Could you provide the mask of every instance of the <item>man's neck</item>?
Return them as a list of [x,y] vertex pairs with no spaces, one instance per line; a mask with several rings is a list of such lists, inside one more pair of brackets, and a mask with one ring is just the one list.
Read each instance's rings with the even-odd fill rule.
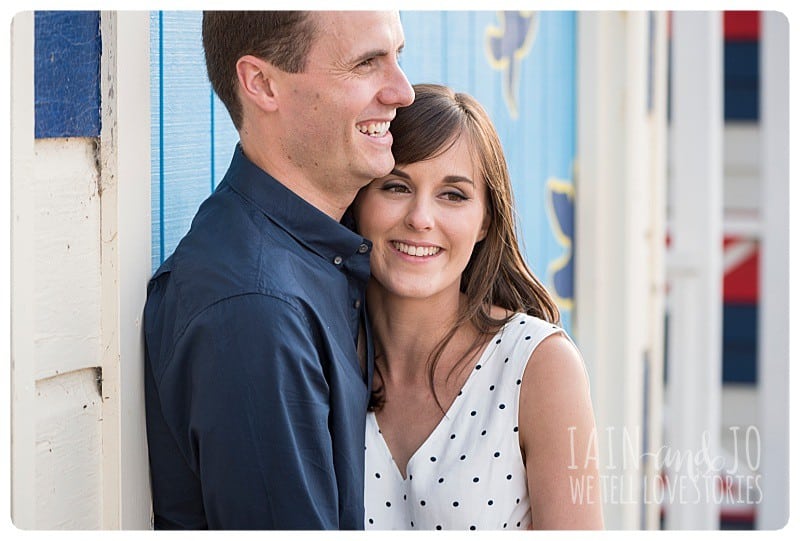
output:
[[[339,222],[358,192],[341,185],[341,179],[332,179],[328,182],[323,179],[311,179],[306,172],[275,157],[269,150],[270,145],[256,145],[244,137],[240,137],[242,150],[249,160],[280,183],[310,204],[336,221]],[[323,186],[336,187],[341,189],[325,189]]]

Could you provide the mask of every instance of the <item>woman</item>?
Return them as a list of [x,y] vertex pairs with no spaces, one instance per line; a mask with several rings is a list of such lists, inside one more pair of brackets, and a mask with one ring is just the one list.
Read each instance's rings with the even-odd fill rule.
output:
[[375,343],[376,365],[372,407],[366,423],[366,529],[570,529],[603,527],[598,494],[576,489],[599,485],[596,460],[584,460],[593,438],[594,423],[585,368],[577,351],[558,324],[558,307],[525,264],[517,243],[509,175],[498,137],[485,111],[472,97],[435,85],[417,85],[415,103],[399,110],[392,124],[396,169],[363,189],[352,206],[360,233],[373,242],[367,299]]

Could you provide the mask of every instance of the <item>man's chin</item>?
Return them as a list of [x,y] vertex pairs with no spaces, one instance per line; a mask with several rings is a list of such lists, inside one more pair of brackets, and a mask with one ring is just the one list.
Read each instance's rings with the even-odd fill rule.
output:
[[372,180],[384,177],[390,174],[394,168],[394,160],[392,159],[389,165],[383,165],[379,167],[377,166],[369,168],[369,173],[366,175],[368,179],[367,183],[371,182]]

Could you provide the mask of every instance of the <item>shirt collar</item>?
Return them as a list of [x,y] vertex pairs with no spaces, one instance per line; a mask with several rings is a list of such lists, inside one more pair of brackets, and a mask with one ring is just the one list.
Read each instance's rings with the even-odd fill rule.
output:
[[241,144],[237,144],[230,166],[222,183],[226,183],[235,191],[250,201],[263,212],[265,216],[307,248],[338,267],[344,267],[354,271],[357,276],[365,281],[369,275],[368,265],[358,264],[350,259],[363,259],[365,255],[368,263],[369,254],[361,245],[371,248],[370,242],[307,202],[249,160],[244,154]]

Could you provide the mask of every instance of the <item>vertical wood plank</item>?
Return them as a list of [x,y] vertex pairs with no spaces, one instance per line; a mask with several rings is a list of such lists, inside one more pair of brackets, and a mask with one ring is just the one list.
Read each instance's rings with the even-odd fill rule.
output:
[[[667,445],[676,450],[707,449],[711,457],[719,456],[722,367],[721,363],[722,321],[722,139],[723,116],[722,61],[722,16],[720,12],[674,12],[672,20],[672,48],[671,111],[673,156],[670,200],[672,264],[670,270],[670,299],[668,378],[667,398],[670,415]],[[669,529],[718,529],[720,505],[712,498],[703,498],[697,503],[684,499],[668,504],[666,523]],[[690,466],[668,468],[670,482],[676,482],[703,473],[710,465],[701,463],[699,470]]]
[[36,293],[33,301],[36,308],[36,380],[84,368],[98,366],[100,354],[100,293],[101,289],[99,232],[100,228],[100,214],[99,175],[96,163],[97,144],[93,138],[50,138],[37,140],[35,144],[36,158],[35,175],[28,180],[35,191],[36,209],[34,213],[36,234],[35,244],[36,258],[31,270],[36,280]]
[[163,69],[162,54],[163,42],[162,25],[163,11],[151,11],[150,16],[150,99],[151,106],[150,113],[151,147],[151,179],[150,183],[151,193],[151,268],[154,272],[166,257],[164,250],[163,225],[163,192],[162,188],[163,178],[163,143],[162,139],[163,131],[162,120],[163,98],[163,88],[162,73]]
[[426,83],[445,83],[443,69],[443,38],[442,34],[443,14],[437,11],[424,12],[414,11],[402,11],[401,17],[405,38],[405,47],[401,59],[401,65],[407,77],[411,84]]
[[102,220],[100,230],[102,253],[102,326],[103,474],[103,527],[111,529],[146,528],[150,526],[150,506],[144,414],[143,335],[141,321],[147,283],[150,273],[150,196],[149,189],[150,127],[146,121],[150,115],[149,55],[148,50],[150,20],[147,12],[103,12],[101,19],[103,37],[102,78],[103,116],[100,151]]
[[36,427],[36,477],[35,482],[37,501],[36,529],[101,529],[106,495],[103,490],[103,443],[102,432],[103,422],[102,401],[98,393],[98,370],[90,368],[38,381],[36,385],[37,405],[35,416],[32,420]]
[[207,79],[201,40],[202,12],[163,12],[161,29],[163,44],[161,62],[162,116],[159,121],[162,128],[162,155],[164,219],[162,224],[164,241],[164,256],[168,257],[189,228],[191,220],[200,204],[210,193],[211,177],[210,86]]

